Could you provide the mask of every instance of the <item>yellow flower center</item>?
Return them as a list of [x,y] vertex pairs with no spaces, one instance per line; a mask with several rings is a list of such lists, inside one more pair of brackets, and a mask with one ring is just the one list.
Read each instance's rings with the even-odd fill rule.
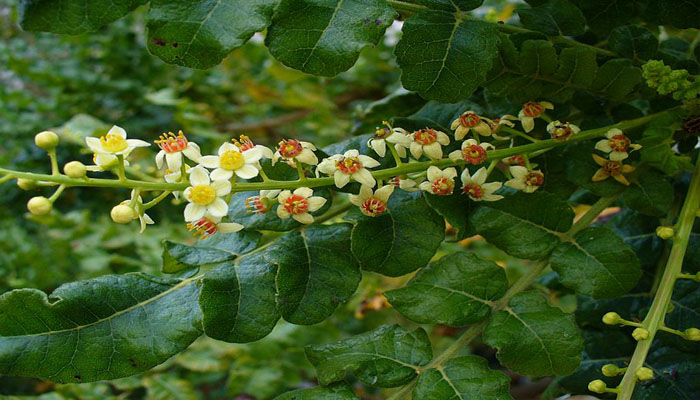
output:
[[115,153],[124,150],[128,147],[126,140],[122,137],[118,135],[114,134],[108,134],[101,137],[100,140],[103,149],[108,152]]
[[243,166],[245,162],[243,154],[237,151],[233,150],[229,150],[220,156],[220,167],[226,170],[233,171],[237,170]]
[[189,194],[190,200],[194,203],[200,205],[208,205],[214,202],[216,198],[216,192],[211,186],[207,185],[195,185],[191,190]]

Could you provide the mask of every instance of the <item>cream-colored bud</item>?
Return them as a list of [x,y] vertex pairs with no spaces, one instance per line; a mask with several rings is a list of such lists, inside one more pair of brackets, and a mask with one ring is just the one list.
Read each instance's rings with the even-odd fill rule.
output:
[[637,328],[633,331],[632,335],[635,340],[639,341],[648,339],[649,335],[649,331],[647,329],[643,328]]
[[71,178],[78,179],[82,178],[86,176],[86,166],[79,161],[72,161],[64,165],[64,173]]
[[656,228],[656,235],[663,239],[670,239],[674,237],[675,233],[673,227],[667,226],[660,226]]
[[603,381],[598,379],[598,380],[591,381],[588,385],[588,389],[592,392],[601,394],[606,392],[607,386]]
[[124,224],[128,223],[132,221],[138,217],[136,211],[131,207],[127,205],[123,204],[119,204],[111,209],[110,215],[113,221],[120,224]]
[[614,312],[608,312],[603,316],[602,320],[605,324],[610,325],[615,325],[619,324],[622,319],[618,313]]
[[57,134],[53,132],[49,131],[44,131],[35,135],[35,143],[38,147],[48,151],[53,149],[57,146],[59,142],[59,138]]
[[17,179],[17,186],[23,190],[32,190],[36,188],[36,186],[37,188],[36,181],[30,179],[21,178]]
[[653,379],[654,375],[652,370],[646,367],[642,367],[637,370],[635,374],[638,380],[640,381],[644,381]]
[[27,204],[27,207],[31,214],[39,216],[45,215],[49,213],[52,209],[52,205],[51,201],[47,198],[42,196],[37,196],[32,198],[31,198]]

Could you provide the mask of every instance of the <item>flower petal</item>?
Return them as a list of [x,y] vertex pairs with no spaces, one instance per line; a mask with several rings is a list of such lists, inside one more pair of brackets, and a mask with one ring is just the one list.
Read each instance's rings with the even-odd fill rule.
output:
[[215,201],[207,206],[207,211],[212,215],[218,217],[222,217],[226,215],[228,211],[228,206],[225,200],[218,197]]
[[311,150],[307,149],[303,149],[300,154],[296,157],[295,158],[301,162],[307,164],[311,165],[315,165],[318,164],[318,159],[317,157]]
[[236,223],[219,223],[217,226],[217,231],[221,233],[232,233],[240,231],[245,228],[242,224]]
[[380,164],[379,162],[368,156],[363,155],[359,155],[358,158],[365,168],[373,168],[379,166]]
[[128,146],[133,148],[134,147],[149,147],[151,144],[148,142],[142,140],[136,139],[127,139],[126,141]]
[[171,171],[179,171],[182,165],[182,154],[179,152],[175,153],[166,153],[165,156],[166,163]]
[[307,225],[311,224],[315,221],[312,215],[308,213],[300,213],[302,214],[298,214],[292,215],[292,218],[301,223]]
[[192,186],[201,185],[207,185],[210,183],[210,179],[209,175],[205,169],[201,167],[195,167],[190,170],[190,174],[189,181]]
[[263,156],[262,152],[258,149],[257,148],[253,148],[248,150],[247,150],[242,153],[244,157],[246,163],[254,163],[259,161]]
[[156,165],[158,170],[162,169],[164,158],[165,160],[165,155],[166,153],[162,150],[156,154],[155,159]]
[[395,188],[395,186],[391,185],[385,185],[375,191],[374,196],[376,198],[386,203],[393,192]]
[[341,172],[336,170],[334,174],[334,181],[335,185],[339,188],[341,188],[348,184],[350,180],[350,176]]
[[241,178],[244,179],[249,179],[253,178],[259,174],[259,172],[257,168],[252,165],[248,164],[245,164],[240,168],[235,171],[236,175]]
[[207,168],[218,168],[220,165],[220,158],[217,156],[210,155],[208,156],[204,156],[202,157],[198,160],[199,164]]
[[122,138],[126,139],[127,135],[126,131],[122,128],[116,125],[113,125],[107,133],[109,135],[116,135],[121,137]]
[[295,189],[293,193],[296,195],[299,195],[305,198],[309,198],[309,197],[313,196],[313,189],[306,187],[302,187]]
[[184,215],[185,221],[190,222],[195,221],[203,217],[206,211],[207,210],[205,206],[200,205],[193,203],[188,203],[184,211]]
[[428,157],[432,159],[441,159],[443,154],[442,147],[439,142],[434,142],[434,143],[427,145],[423,146],[423,150]]
[[292,215],[281,205],[279,205],[276,212],[278,217],[282,219],[285,219],[290,217]]
[[217,196],[220,197],[224,196],[230,193],[231,189],[231,183],[227,180],[216,180],[211,183],[211,187],[215,190]]
[[213,181],[218,181],[223,180],[227,181],[231,179],[233,175],[233,171],[227,170],[221,168],[217,168],[211,172],[210,177]]
[[352,178],[356,181],[364,185],[372,187],[376,186],[376,181],[369,170],[362,168],[357,173],[352,174]]
[[309,208],[307,209],[311,212],[314,212],[320,209],[324,206],[327,201],[325,198],[318,196],[313,196],[308,198],[308,202]]
[[481,167],[472,177],[473,182],[479,185],[483,185],[485,183],[487,176],[487,171],[485,167]]

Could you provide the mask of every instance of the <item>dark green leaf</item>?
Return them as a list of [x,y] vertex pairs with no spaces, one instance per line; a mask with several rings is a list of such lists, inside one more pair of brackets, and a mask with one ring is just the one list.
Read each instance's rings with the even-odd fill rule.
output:
[[568,0],[549,0],[542,4],[531,8],[522,8],[517,10],[521,22],[526,28],[545,33],[548,35],[557,35],[574,36],[583,34],[585,29],[586,21],[581,11]]
[[319,386],[307,389],[302,389],[288,392],[274,398],[274,400],[360,400],[346,383],[342,383],[326,387]]
[[672,184],[666,180],[664,176],[654,171],[645,171],[639,174],[639,179],[635,182],[622,194],[621,198],[627,208],[638,211],[642,214],[661,217],[666,215],[673,205],[674,196]]
[[608,61],[600,67],[593,83],[592,88],[607,95],[613,100],[621,100],[635,89],[634,88],[642,81],[641,69],[632,65],[631,61],[626,59],[614,59]]
[[360,380],[368,384],[380,387],[396,387],[408,382],[417,376],[417,368],[427,364],[432,358],[432,351],[429,339],[423,329],[409,330],[396,325],[384,325],[378,329],[331,344],[305,347],[308,360],[317,368],[319,382],[323,385],[342,380],[347,372],[353,374]]
[[553,78],[560,82],[544,85],[543,90],[547,94],[547,98],[557,102],[564,102],[569,100],[573,94],[573,87],[589,87],[594,81],[598,67],[596,60],[596,54],[594,50],[580,46],[574,46],[562,50],[559,56],[559,66]]
[[471,253],[459,252],[444,257],[422,269],[404,288],[388,291],[385,295],[393,307],[407,318],[419,323],[439,323],[455,326],[460,326],[480,321],[490,314],[492,302],[503,296],[508,285],[504,270],[493,262],[483,260]]
[[191,246],[175,243],[167,240],[163,241],[163,263],[162,272],[172,274],[187,269],[193,268],[207,264],[211,264],[231,260],[242,254],[252,251],[257,247],[261,236],[258,232],[241,231],[241,232],[226,234],[216,234],[206,239],[197,241],[195,245]]
[[367,46],[375,45],[383,35],[386,28],[393,23],[396,13],[385,1],[379,0],[281,0],[273,18],[266,37],[266,44],[274,57],[287,66],[313,75],[333,76],[350,68],[356,61],[361,50]]
[[469,216],[476,207],[475,203],[469,200],[468,196],[463,194],[458,191],[448,196],[441,196],[429,194],[425,194],[425,200],[434,210],[448,221],[458,232],[456,237],[460,240],[475,235],[476,231],[469,220]]
[[489,369],[486,359],[475,356],[464,356],[448,360],[442,368],[432,368],[424,372],[419,378],[413,393],[413,400],[434,400],[438,399],[469,400],[473,399],[486,400],[512,400],[509,391],[510,378],[501,372]]
[[615,28],[610,34],[608,41],[608,45],[611,50],[622,56],[634,59],[643,60],[651,59],[656,53],[658,45],[658,40],[654,34],[644,27],[636,25],[628,25]]
[[645,17],[650,20],[661,25],[670,25],[679,28],[700,28],[700,4],[695,1],[661,0],[649,0],[645,12]]
[[414,3],[424,5],[431,9],[436,10],[442,10],[449,11],[453,12],[457,10],[460,11],[468,11],[476,8],[482,5],[483,0],[415,0]]
[[166,280],[146,275],[135,274],[131,275],[108,275],[86,281],[73,282],[59,287],[49,297],[43,292],[32,289],[18,289],[0,296],[0,374],[37,377],[57,382],[87,382],[120,378],[148,370],[187,348],[201,333],[201,314],[196,302],[199,289],[194,280]]
[[232,0],[151,0],[148,18],[148,47],[149,51],[168,63],[194,68],[207,69],[219,64],[231,51],[243,45],[255,32],[262,31],[269,23],[275,6],[279,0],[248,0],[243,2]]
[[83,33],[96,31],[104,25],[115,21],[146,2],[145,0],[94,0],[90,1],[58,0],[54,1],[40,0],[24,0],[19,2],[18,10],[19,14],[19,22],[23,29],[75,35]]
[[598,298],[605,298],[616,297],[626,293],[634,287],[641,276],[641,268],[635,253],[622,239],[609,229],[600,227],[592,227],[583,230],[577,234],[571,242],[563,242],[558,245],[550,257],[551,268],[559,274],[560,280],[564,285],[575,290],[579,293]]
[[672,137],[674,129],[670,126],[659,126],[657,125],[648,127],[643,133],[643,137],[639,142],[643,146],[640,151],[642,161],[660,170],[668,175],[674,175],[683,170],[692,169],[692,164],[689,157],[677,155],[672,147],[675,143]]
[[697,283],[689,280],[678,280],[675,285],[672,298],[673,311],[667,315],[665,321],[667,326],[682,331],[689,328],[697,328],[700,324],[700,291]]
[[643,3],[637,0],[573,0],[573,3],[581,9],[586,19],[589,26],[594,32],[605,35],[612,29],[618,26],[626,24],[638,15]]
[[163,374],[148,376],[143,382],[148,392],[148,400],[198,400],[197,393],[191,382],[173,375]]
[[558,308],[550,307],[543,296],[537,292],[523,292],[510,299],[510,307],[494,314],[483,334],[484,342],[498,349],[497,357],[502,364],[515,372],[531,376],[566,375],[574,371],[582,360],[583,340],[572,316],[564,313]]
[[581,326],[592,326],[598,329],[613,329],[603,323],[602,318],[605,313],[612,311],[624,316],[624,318],[631,320],[643,320],[651,303],[651,299],[648,293],[633,293],[623,295],[610,299],[595,299],[591,297],[583,296],[578,296],[578,307],[576,311],[576,319]]

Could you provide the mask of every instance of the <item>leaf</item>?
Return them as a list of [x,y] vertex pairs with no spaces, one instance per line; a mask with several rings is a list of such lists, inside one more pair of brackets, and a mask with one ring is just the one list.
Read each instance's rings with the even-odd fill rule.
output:
[[348,300],[356,290],[361,278],[358,263],[352,254],[350,236],[352,228],[350,224],[327,225],[311,226],[304,230],[288,234],[276,240],[274,245],[265,251],[265,259],[277,265],[278,269],[276,281],[278,293],[278,309],[284,319],[294,324],[309,325],[321,322],[331,315],[340,303]]
[[349,69],[356,61],[363,47],[376,45],[387,27],[392,24],[397,14],[385,1],[377,0],[281,0],[268,31],[265,42],[273,56],[285,65],[314,75],[333,76]]
[[294,390],[275,397],[274,400],[354,400],[360,400],[346,383],[341,383],[326,387],[320,386],[307,389]]
[[558,273],[562,284],[582,294],[598,298],[607,298],[616,297],[629,291],[635,286],[641,275],[641,268],[636,255],[628,245],[610,229],[599,227],[591,227],[581,231],[569,242],[561,242],[555,249],[550,258],[550,264],[553,270]]
[[402,37],[395,49],[398,64],[402,71],[401,82],[406,89],[416,91],[426,99],[449,103],[453,103],[469,97],[485,79],[494,59],[497,55],[498,31],[496,25],[482,21],[458,19],[454,13],[428,10],[416,13],[404,23]]
[[198,397],[193,386],[189,381],[167,374],[151,375],[144,379],[144,385],[147,390],[147,400],[196,400],[200,397]]
[[615,27],[626,24],[637,16],[642,6],[642,2],[635,0],[573,0],[573,2],[583,13],[590,28],[595,32],[605,36]]
[[356,220],[355,226],[352,231],[352,252],[359,261],[362,269],[379,273],[389,276],[399,276],[404,275],[426,265],[433,256],[444,238],[444,220],[428,206],[420,193],[416,192],[411,193],[400,190],[396,190],[389,199],[387,212],[376,217],[365,217],[358,212],[350,213],[346,218]]
[[317,370],[319,383],[323,385],[342,380],[347,372],[353,374],[362,382],[379,387],[395,387],[407,383],[417,376],[417,368],[427,364],[432,358],[432,351],[429,339],[423,329],[409,330],[396,325],[384,325],[379,328],[332,344],[308,346],[305,349],[307,357]]
[[448,360],[442,367],[430,369],[421,374],[413,391],[413,400],[449,399],[462,400],[478,399],[483,400],[513,400],[509,393],[510,378],[501,372],[489,369],[486,359],[475,356],[463,356]]
[[612,30],[608,39],[608,45],[610,49],[621,56],[633,59],[641,60],[645,60],[653,58],[657,52],[658,40],[654,34],[643,26],[635,25],[627,25],[618,27]]
[[688,280],[678,280],[675,285],[671,302],[673,306],[673,311],[668,314],[665,319],[666,326],[683,331],[689,328],[697,328],[700,324],[700,291],[696,282]]
[[635,182],[622,194],[621,199],[624,203],[626,207],[646,215],[662,217],[666,215],[673,205],[674,196],[672,184],[666,180],[664,176],[652,170],[639,173],[639,180]]
[[[635,390],[635,400],[677,399],[682,400],[692,400],[700,397],[700,367],[697,362],[697,345],[696,343],[691,352],[678,350],[670,346],[662,347],[654,346],[648,356],[646,366],[652,369],[655,379],[646,385],[639,385]],[[678,342],[681,338],[673,338]]]
[[276,324],[280,316],[276,308],[276,296],[275,283],[276,269],[274,265],[266,261],[262,252],[255,252],[232,261],[225,261],[214,269],[206,273],[202,281],[201,293],[199,299],[199,304],[203,314],[203,325],[205,334],[215,339],[235,343],[245,343],[260,339],[268,335]]
[[508,285],[504,270],[493,262],[482,260],[472,253],[458,252],[446,256],[422,269],[404,288],[388,291],[385,295],[393,307],[407,318],[418,323],[430,324],[439,323],[454,326],[460,326],[480,321],[489,315],[494,301],[500,298],[504,295]]
[[697,2],[689,1],[665,0],[649,0],[646,9],[645,18],[646,18],[660,25],[670,25],[679,28],[698,28],[700,19],[700,6]]
[[542,40],[528,40],[523,42],[519,58],[520,70],[522,73],[530,75],[553,75],[556,71],[558,64],[558,57],[554,48],[550,41]]
[[583,34],[585,29],[586,21],[581,11],[568,0],[548,0],[542,4],[531,8],[521,8],[516,10],[524,27],[544,33],[548,35],[570,36],[574,36]]
[[642,161],[658,169],[668,175],[674,175],[683,170],[692,169],[692,164],[689,157],[677,155],[671,146],[675,143],[672,137],[674,130],[669,126],[660,126],[656,124],[644,130],[642,139],[638,142],[643,146],[640,152]]
[[48,296],[43,292],[32,289],[22,289],[11,291],[0,296],[0,373],[7,375],[36,377],[57,382],[79,383],[120,378],[148,370],[187,348],[200,334],[201,313],[195,303],[199,290],[194,280],[166,280],[142,274],[108,275],[90,280],[70,283],[61,286]]
[[563,102],[568,101],[573,94],[573,87],[588,87],[593,83],[598,68],[596,60],[596,54],[594,50],[580,46],[574,46],[562,50],[559,56],[559,67],[553,77],[560,82],[548,84],[543,86],[543,90],[552,101]]
[[559,236],[570,229],[574,216],[573,212],[566,202],[555,195],[543,192],[537,192],[529,194],[519,193],[515,195],[506,197],[499,201],[481,205],[471,216],[471,221],[478,233],[485,237],[487,241],[511,255],[516,257],[528,259],[544,259],[559,242]]
[[456,11],[467,11],[475,9],[483,4],[483,0],[416,0],[415,3],[423,5],[431,9],[436,10],[441,10],[453,12]]
[[166,62],[192,68],[207,69],[219,64],[231,51],[243,45],[255,32],[262,31],[269,23],[275,6],[279,0],[248,0],[243,2],[234,0],[151,0],[148,16],[148,50]]
[[261,236],[258,232],[241,231],[236,233],[224,234],[219,233],[203,240],[199,240],[194,246],[190,246],[176,243],[166,240],[163,241],[163,263],[162,272],[172,274],[187,269],[193,268],[207,264],[212,264],[234,259],[238,256],[254,250],[258,246]]
[[56,0],[52,1],[42,0],[22,0],[18,4],[19,23],[24,30],[33,31],[41,31],[73,35],[96,31],[104,25],[115,21],[146,2],[145,0],[95,0],[83,2],[71,0]]
[[502,364],[515,372],[531,376],[560,375],[567,375],[574,371],[582,360],[583,339],[571,315],[566,314],[559,309],[549,306],[543,296],[537,292],[531,291],[517,294],[510,301],[510,307],[494,314],[483,333],[484,342],[498,349],[497,357]]
[[440,196],[425,193],[424,197],[429,206],[449,222],[458,231],[457,238],[459,240],[473,236],[477,233],[469,220],[470,215],[476,207],[475,203],[469,200],[467,196],[461,193],[457,192],[447,196]]
[[641,69],[633,66],[630,60],[624,59],[613,59],[608,61],[599,68],[595,80],[593,81],[592,88],[607,95],[613,100],[623,100],[625,96],[632,92],[637,85],[642,81],[642,76]]

